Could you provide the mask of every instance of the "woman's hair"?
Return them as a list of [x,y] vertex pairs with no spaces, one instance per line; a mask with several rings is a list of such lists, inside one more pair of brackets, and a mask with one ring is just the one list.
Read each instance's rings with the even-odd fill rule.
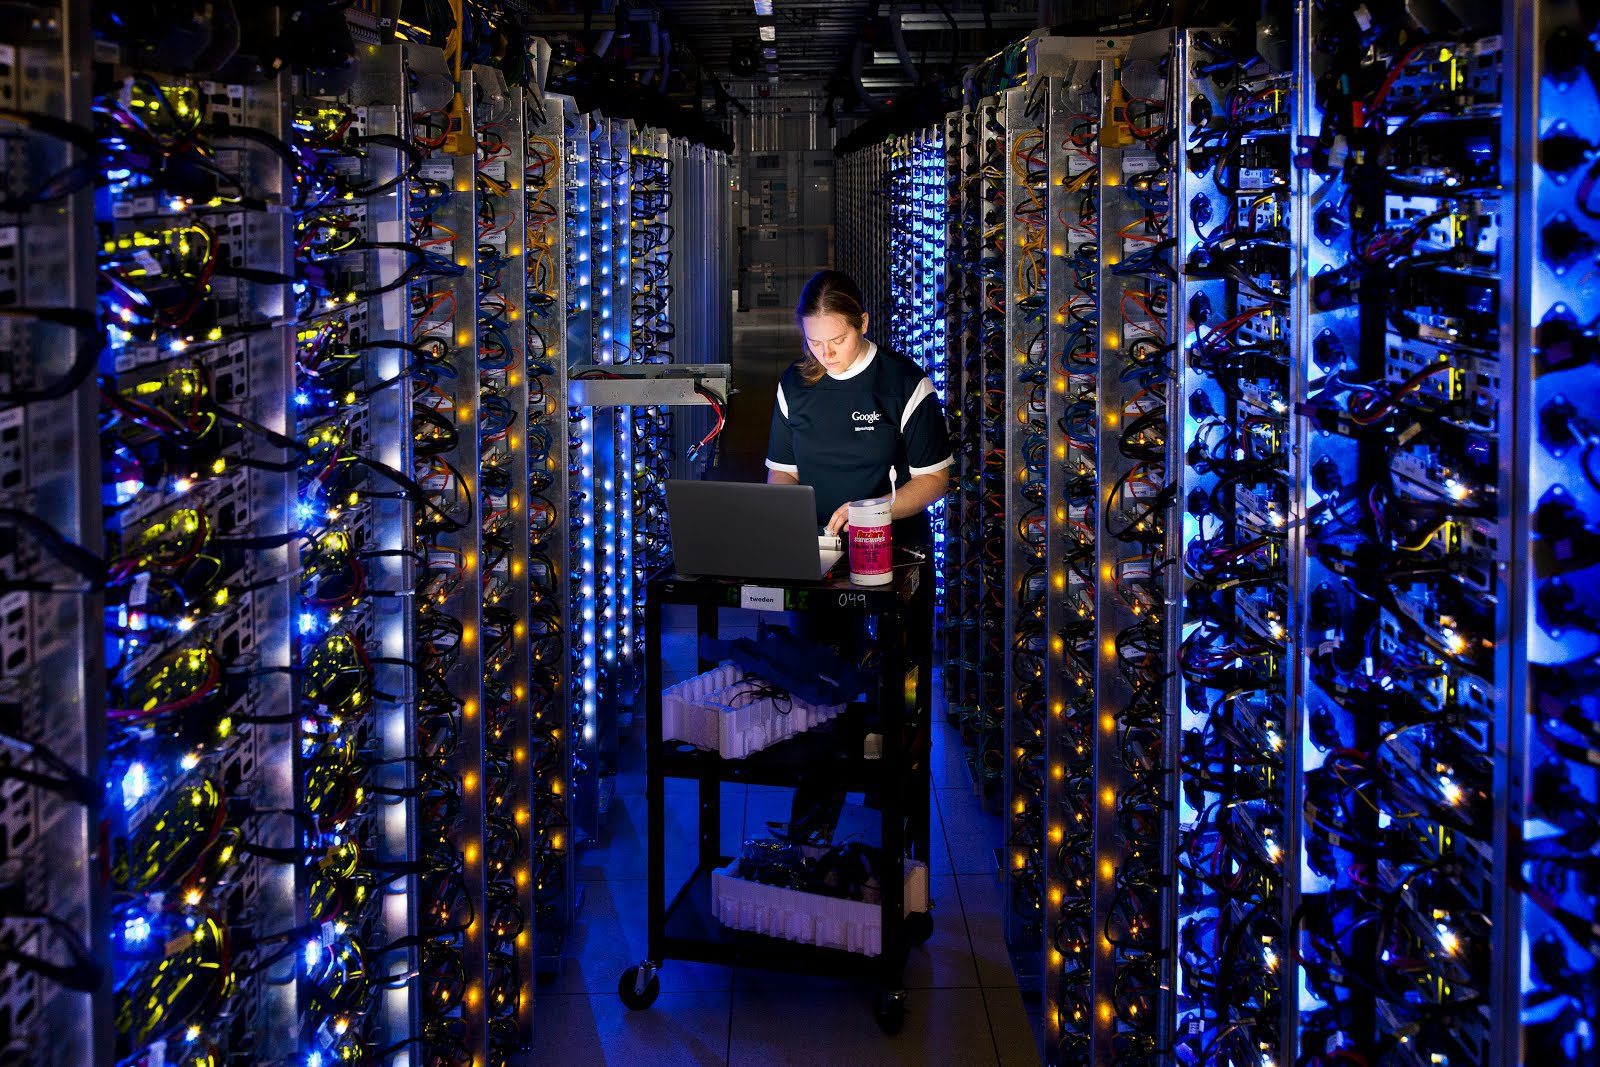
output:
[[[810,316],[829,314],[840,315],[853,330],[861,331],[866,323],[864,300],[858,286],[848,274],[838,270],[826,269],[816,273],[804,286],[796,310],[797,321]],[[814,384],[825,376],[826,368],[807,348],[800,366],[801,379],[808,385]]]

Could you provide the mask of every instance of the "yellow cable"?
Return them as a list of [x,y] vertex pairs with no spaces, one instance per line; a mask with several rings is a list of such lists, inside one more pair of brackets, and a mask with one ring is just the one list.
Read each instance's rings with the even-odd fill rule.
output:
[[476,152],[476,141],[467,121],[466,107],[460,88],[464,49],[463,30],[463,0],[447,0],[454,20],[454,26],[447,38],[444,50],[446,57],[451,59],[455,93],[446,110],[447,130],[442,148],[445,154],[453,156],[473,156]]

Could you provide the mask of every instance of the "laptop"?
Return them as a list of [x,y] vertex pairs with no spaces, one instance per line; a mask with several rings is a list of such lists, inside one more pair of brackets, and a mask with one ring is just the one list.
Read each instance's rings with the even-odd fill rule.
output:
[[668,480],[666,490],[675,569],[681,574],[780,580],[822,580],[844,555],[840,537],[818,535],[814,492],[811,486],[686,480]]

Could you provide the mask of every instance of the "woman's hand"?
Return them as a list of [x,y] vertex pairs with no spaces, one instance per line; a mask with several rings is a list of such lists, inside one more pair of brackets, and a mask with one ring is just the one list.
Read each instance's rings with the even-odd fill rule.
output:
[[842,536],[847,525],[849,506],[848,502],[840,505],[826,525],[826,532],[831,536]]

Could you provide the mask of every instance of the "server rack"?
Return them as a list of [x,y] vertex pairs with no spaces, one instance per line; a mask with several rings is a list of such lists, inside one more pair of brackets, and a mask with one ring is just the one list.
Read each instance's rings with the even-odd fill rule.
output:
[[[617,602],[609,626],[607,657],[614,662],[615,677],[613,701],[619,721],[631,722],[631,710],[638,684],[633,655],[632,629],[635,608],[634,577],[634,518],[633,409],[624,405],[615,409],[614,438],[614,546]],[[612,343],[610,362],[634,362],[638,358],[633,348],[632,319],[632,262],[633,230],[632,163],[633,123],[612,121],[608,154],[612,222],[609,236],[612,244],[609,319]],[[619,743],[614,726],[612,745]],[[614,782],[615,761],[610,764]]]
[[[572,767],[570,818],[575,841],[596,839],[599,832],[600,768],[596,745],[598,690],[597,649],[597,517],[599,513],[596,444],[600,438],[592,416],[575,404],[569,413],[570,499],[582,505],[569,511],[572,597],[567,626],[573,637],[570,659],[574,679],[572,724],[569,733]],[[596,285],[590,250],[597,247],[592,232],[590,119],[567,100],[564,110],[565,213],[566,329],[566,369],[592,361]]]
[[530,834],[534,799],[527,759],[534,733],[529,707],[531,666],[529,566],[532,526],[526,504],[530,491],[529,443],[530,393],[526,365],[528,312],[526,199],[522,184],[526,172],[523,89],[508,87],[497,69],[475,66],[475,183],[479,197],[476,226],[479,422],[480,447],[479,498],[481,538],[484,697],[485,907],[488,960],[483,1001],[497,1058],[532,1046],[535,955],[530,923],[535,910]]
[[976,391],[981,403],[982,420],[976,442],[977,528],[982,534],[977,555],[977,588],[973,660],[976,675],[973,720],[981,795],[986,807],[998,807],[1004,802],[1004,778],[1008,760],[1005,712],[1007,650],[1004,643],[1007,590],[1005,580],[1006,548],[1009,538],[1005,505],[1010,474],[1005,453],[1007,430],[1004,384],[998,389],[991,383],[1008,381],[1005,296],[1010,263],[1005,241],[1005,178],[1010,149],[1002,95],[984,100],[977,112],[981,162],[978,184],[978,247],[981,255],[978,285],[978,354]]
[[1047,429],[1050,439],[1047,503],[1049,597],[1046,632],[1050,640],[1046,692],[1049,715],[1045,747],[1048,772],[1043,817],[1048,830],[1044,880],[1047,911],[1043,926],[1043,1042],[1047,1061],[1079,1062],[1087,1052],[1086,1026],[1094,1016],[1090,947],[1094,940],[1092,888],[1095,879],[1093,837],[1095,803],[1094,740],[1098,727],[1094,664],[1097,656],[1094,552],[1098,522],[1097,366],[1101,349],[1098,257],[1100,189],[1098,134],[1100,62],[1070,57],[1052,83],[1047,143],[1050,154],[1049,307]]
[[[648,364],[673,363],[674,321],[669,313],[674,297],[673,270],[675,253],[681,253],[682,240],[668,222],[677,194],[673,182],[683,180],[669,155],[672,141],[664,132],[644,128],[636,133],[631,152],[630,246],[633,258],[628,279],[630,293],[634,362]],[[640,680],[644,660],[646,583],[637,576],[652,574],[670,562],[670,536],[664,483],[672,477],[675,418],[672,409],[666,405],[636,406],[630,414],[633,430],[631,476],[634,485],[631,517],[633,540],[634,579],[631,616],[625,628],[631,661]]]
[[1512,464],[1504,462],[1514,421],[1514,257],[1500,233],[1512,203],[1505,198],[1507,37],[1499,4],[1466,13],[1388,13],[1372,27],[1372,49],[1358,52],[1334,27],[1340,10],[1310,11],[1301,26],[1300,82],[1314,88],[1300,114],[1310,159],[1306,348],[1300,355],[1306,460],[1301,685],[1303,814],[1296,1054],[1305,1058],[1338,1043],[1374,1052],[1405,1036],[1396,1054],[1407,1062],[1491,1060],[1490,990],[1496,985],[1490,939],[1510,924],[1510,870],[1496,853],[1494,778],[1508,742]]
[[[109,75],[132,74],[119,88],[100,80],[95,106],[120,126],[101,146],[114,163],[96,200],[99,270],[109,286],[101,305],[100,471],[77,492],[115,477],[115,495],[104,510],[105,622],[88,640],[104,641],[109,658],[104,699],[88,702],[105,717],[106,762],[90,771],[111,786],[105,804],[110,935],[103,998],[127,998],[98,1052],[123,1057],[168,1039],[191,1037],[211,1048],[238,1048],[259,1027],[272,1032],[267,1048],[281,1050],[298,1022],[298,990],[259,973],[274,957],[255,948],[295,929],[300,902],[295,867],[277,852],[296,843],[274,810],[295,808],[300,782],[295,731],[262,710],[293,708],[304,692],[291,690],[290,569],[296,562],[280,528],[293,487],[274,438],[289,429],[289,309],[282,286],[257,283],[250,271],[281,272],[290,258],[288,217],[264,208],[288,200],[288,176],[278,159],[238,143],[216,128],[226,122],[283,136],[286,84],[282,79],[230,86],[144,70],[146,58],[101,41]],[[238,178],[239,203],[172,190],[138,165],[140,141],[178,132],[229,143],[229,172]],[[213,998],[174,1002],[164,975],[189,970]],[[190,852],[173,854],[180,824],[210,827],[184,843]],[[232,951],[259,964],[253,970],[229,961]]]
[[[946,305],[945,268],[948,222],[946,195],[944,131],[941,124],[921,131],[913,138],[910,195],[913,206],[911,219],[915,235],[912,280],[907,288],[913,295],[910,308],[915,317],[908,354],[927,371],[938,400],[948,415],[951,399],[946,355],[949,335]],[[944,626],[946,593],[946,558],[950,543],[946,500],[940,499],[930,508],[931,536],[934,555],[934,615],[937,626]]]
[[[1595,13],[1581,4],[1547,0],[1514,7],[1515,60],[1504,68],[1508,95],[1515,92],[1515,112],[1507,107],[1501,163],[1508,190],[1514,177],[1516,231],[1502,239],[1503,261],[1514,265],[1517,316],[1512,344],[1517,428],[1511,455],[1518,457],[1512,501],[1512,574],[1509,757],[1495,766],[1496,862],[1513,895],[1496,914],[1493,955],[1521,981],[1498,984],[1492,1008],[1496,1062],[1582,1063],[1598,1054],[1591,1013],[1600,949],[1592,922],[1593,894],[1577,873],[1600,852],[1590,833],[1600,791],[1596,760],[1594,660],[1598,628],[1572,606],[1592,599],[1595,582],[1593,538],[1600,495],[1589,454],[1593,446],[1596,292],[1586,279],[1598,226],[1590,191],[1595,167],[1571,151],[1594,137],[1584,126],[1600,92],[1600,71],[1571,47],[1596,33]],[[1514,215],[1503,200],[1502,219]]]
[[[89,128],[91,100],[86,85],[66,79],[66,71],[85,69],[92,48],[85,4],[45,3],[30,35],[0,47],[0,123],[9,135],[0,146],[0,173],[12,176],[0,214],[0,442],[0,524],[8,531],[0,571],[12,586],[0,601],[0,703],[6,707],[5,787],[0,794],[0,863],[22,875],[8,880],[12,901],[0,923],[0,937],[18,953],[69,961],[68,950],[50,948],[52,914],[91,955],[104,960],[109,946],[107,890],[96,869],[103,859],[95,827],[105,816],[95,790],[26,782],[15,773],[24,767],[84,783],[95,782],[106,759],[104,597],[81,576],[48,560],[44,550],[55,535],[98,557],[103,552],[96,449],[96,391],[82,371],[96,357],[93,199],[89,189],[11,201],[13,188],[36,189],[77,162],[90,162],[92,148],[31,127],[16,113],[29,112]],[[51,1049],[49,1062],[69,1065],[108,1057],[115,1032],[104,975],[84,974],[77,983],[55,982],[33,969],[9,964],[0,996],[0,1046]]]
[[978,728],[977,664],[979,652],[978,618],[979,487],[982,423],[981,323],[980,244],[983,210],[977,178],[980,147],[977,112],[965,110],[947,120],[952,131],[947,153],[947,197],[953,208],[949,244],[948,287],[952,317],[949,333],[956,339],[949,354],[951,380],[958,383],[958,401],[949,411],[955,462],[952,472],[953,491],[949,505],[961,535],[950,556],[954,568],[946,586],[954,588],[956,609],[947,646],[946,676],[949,710],[959,725],[976,783],[992,775],[985,767],[982,740],[988,733]]
[[1019,980],[1031,987],[1039,978],[1043,912],[1045,708],[1047,503],[1045,498],[1049,448],[1046,409],[1048,347],[1049,153],[1046,136],[1048,80],[1039,80],[1004,94],[1004,121],[1009,148],[1004,180],[1005,274],[1005,356],[1003,425],[1006,466],[1002,516],[1004,545],[1005,611],[1002,631],[1006,773],[1002,810],[1006,825],[1006,931]]
[[1174,177],[1176,261],[1182,269],[1173,304],[1181,328],[1177,386],[1182,408],[1180,485],[1182,632],[1171,698],[1181,717],[1176,951],[1178,972],[1176,1041],[1192,1056],[1246,1063],[1283,1056],[1283,1022],[1294,1006],[1281,981],[1294,908],[1295,805],[1291,710],[1296,704],[1293,588],[1289,583],[1290,545],[1303,511],[1294,490],[1292,426],[1287,404],[1296,307],[1290,237],[1298,222],[1291,210],[1289,152],[1295,91],[1291,70],[1274,69],[1264,58],[1241,57],[1223,34],[1192,29],[1175,41],[1173,108],[1184,116],[1183,157]]
[[[241,62],[232,81],[160,69],[163,57],[115,19],[96,24],[76,4],[42,5],[24,40],[0,43],[0,158],[8,183],[0,211],[0,464],[7,588],[0,610],[0,702],[8,707],[3,854],[19,877],[2,922],[12,951],[0,980],[0,1042],[33,1062],[95,1063],[177,1056],[317,1062],[402,1055],[505,1064],[531,1047],[534,970],[555,966],[574,916],[573,829],[598,809],[596,651],[604,637],[625,668],[636,632],[584,630],[596,582],[595,515],[624,529],[607,553],[632,552],[627,523],[659,491],[670,429],[659,406],[637,410],[648,447],[597,439],[568,396],[568,360],[591,364],[597,344],[626,363],[634,310],[663,358],[675,315],[692,315],[707,350],[727,352],[720,235],[727,222],[726,157],[596,118],[602,169],[622,185],[606,266],[628,278],[647,261],[655,305],[594,304],[587,176],[590,116],[411,41],[359,46],[347,71],[264,74]],[[627,164],[635,135],[644,157],[693,161],[649,174],[653,225],[666,221],[678,178],[696,185],[681,230],[705,241],[680,261],[630,235]],[[593,448],[618,458],[624,487],[595,492]],[[623,621],[637,611],[611,557]]]
[[945,262],[938,271],[945,309],[943,356],[946,410],[952,446],[951,484],[944,503],[947,536],[941,582],[944,592],[941,632],[936,645],[940,652],[947,720],[958,725],[965,715],[968,673],[965,656],[970,600],[965,581],[968,540],[964,525],[967,490],[967,435],[965,358],[972,344],[968,329],[969,315],[962,252],[968,232],[966,190],[962,160],[966,152],[964,112],[947,114],[942,126],[942,150],[934,161],[944,188],[945,246],[934,254]]
[[[335,668],[352,652],[370,662],[372,697],[356,737],[372,750],[372,791],[389,799],[358,815],[348,840],[335,831],[325,864],[302,874],[300,921],[332,924],[299,948],[307,974],[302,1032],[332,1035],[315,1044],[317,1055],[338,1054],[337,1010],[322,997],[316,982],[332,980],[367,946],[382,946],[419,927],[416,874],[375,874],[414,857],[420,806],[415,799],[413,715],[402,701],[419,688],[410,667],[416,655],[413,614],[407,601],[387,591],[412,589],[418,580],[413,501],[403,494],[371,493],[368,500],[339,499],[336,476],[314,454],[325,446],[358,450],[389,471],[412,473],[411,375],[422,373],[408,350],[407,290],[388,281],[404,277],[408,259],[400,249],[410,208],[408,185],[390,178],[407,170],[402,57],[398,49],[368,49],[364,76],[347,93],[325,88],[314,75],[302,81],[292,111],[293,146],[306,155],[337,154],[339,128],[386,142],[369,152],[346,209],[329,211],[309,195],[300,198],[294,241],[307,273],[301,313],[294,329],[293,436],[314,451],[298,472],[290,525],[299,525],[305,540],[289,546],[295,570],[306,575],[293,611],[297,663]],[[327,755],[341,745],[337,713],[328,713],[327,684],[314,675],[300,687],[305,714],[298,746],[299,804],[311,809],[336,780]],[[312,263],[337,247],[341,230],[357,225],[372,244],[354,278],[361,290],[316,292]],[[392,1039],[412,1031],[419,1005],[407,989],[383,992],[370,1036]],[[352,915],[329,905],[344,892],[336,883],[341,866],[351,877]],[[342,381],[341,362],[352,358],[360,372]]]
[[1102,83],[1112,101],[1120,89],[1131,101],[1125,122],[1101,126],[1100,278],[1099,439],[1095,687],[1101,722],[1095,736],[1096,832],[1094,983],[1100,1025],[1091,1038],[1091,1056],[1099,1062],[1117,1046],[1148,1057],[1158,1048],[1171,982],[1169,942],[1163,910],[1170,903],[1169,872],[1171,719],[1166,702],[1167,657],[1172,646],[1170,572],[1162,563],[1173,558],[1170,410],[1174,398],[1168,386],[1174,272],[1169,259],[1174,212],[1171,195],[1172,148],[1164,136],[1170,124],[1166,56],[1172,37],[1160,34],[1132,38],[1102,72]]
[[582,690],[581,651],[572,624],[579,574],[571,516],[583,514],[572,502],[567,395],[568,221],[564,180],[567,173],[564,131],[567,102],[560,98],[527,95],[524,176],[527,273],[526,366],[530,392],[528,426],[530,559],[529,566],[532,748],[534,892],[533,922],[539,971],[554,971],[575,917],[576,872],[571,805],[581,749],[574,739],[581,737]]
[[[594,481],[593,584],[595,684],[594,749],[596,785],[594,835],[602,834],[615,783],[621,666],[617,661],[617,619],[621,603],[619,486],[627,469],[618,450],[620,412],[608,406],[588,407],[595,447],[592,456]],[[599,366],[626,361],[626,351],[618,347],[615,336],[615,270],[620,192],[617,187],[618,160],[615,155],[613,121],[595,112],[588,117],[589,177],[591,184],[590,260],[593,291],[590,363]]]

